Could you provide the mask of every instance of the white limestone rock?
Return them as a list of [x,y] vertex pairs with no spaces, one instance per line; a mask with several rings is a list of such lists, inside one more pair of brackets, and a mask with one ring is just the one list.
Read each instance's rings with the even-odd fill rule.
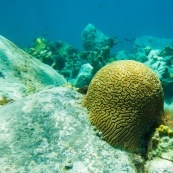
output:
[[147,171],[147,173],[172,173],[173,171],[173,162],[171,162],[171,161],[160,158],[156,158],[156,159],[150,161],[146,163],[145,168]]

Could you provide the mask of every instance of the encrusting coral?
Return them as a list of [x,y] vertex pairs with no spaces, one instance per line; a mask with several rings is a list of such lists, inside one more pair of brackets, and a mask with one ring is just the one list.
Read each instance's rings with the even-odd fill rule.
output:
[[164,158],[168,160],[173,161],[173,153],[172,151],[173,147],[172,142],[173,144],[173,129],[165,125],[161,125],[157,128],[156,128],[154,133],[149,144],[148,157],[150,159],[154,158],[152,157],[157,157]]
[[120,146],[124,148],[132,151],[147,144],[147,141],[154,130],[162,121],[163,111],[163,90],[160,82],[157,76],[153,71],[143,64],[135,61],[129,60],[121,60],[108,64],[98,71],[92,80],[89,86],[88,91],[83,104],[88,108],[89,112],[89,118],[93,125],[95,125],[102,133],[104,137],[107,142],[114,146]]

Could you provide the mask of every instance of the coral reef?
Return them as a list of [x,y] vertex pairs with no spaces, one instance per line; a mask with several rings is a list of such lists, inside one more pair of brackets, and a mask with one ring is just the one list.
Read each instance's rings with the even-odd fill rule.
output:
[[87,60],[85,60],[82,52],[70,45],[64,42],[59,41],[53,42],[47,41],[46,39],[42,38],[39,38],[35,39],[32,47],[24,50],[36,58],[47,64],[51,66],[56,70],[67,78],[71,78],[69,79],[76,77],[79,71],[81,66]]
[[143,63],[152,69],[157,75],[161,81],[164,90],[165,98],[167,100],[172,98],[173,92],[173,65],[173,40],[171,39],[166,39],[151,37],[140,37],[142,38],[138,38],[134,41],[132,54],[125,51],[122,51],[118,52],[115,58],[116,60],[120,60],[124,59],[129,60],[135,60]]
[[113,57],[110,54],[110,47],[108,46],[104,47],[102,47],[102,48],[90,51],[84,51],[84,56],[85,54],[88,61],[91,65],[93,68],[92,72],[92,76],[94,76],[95,75],[97,71],[110,62]]
[[99,71],[92,80],[89,86],[87,94],[83,104],[88,108],[89,112],[89,118],[93,125],[94,125],[102,132],[105,139],[111,144],[115,146],[120,146],[130,150],[134,150],[138,148],[138,146],[144,147],[146,144],[149,137],[156,126],[160,124],[163,113],[163,92],[161,84],[158,78],[154,72],[146,66],[141,63],[134,61],[126,60],[122,60],[108,64]]
[[[43,38],[39,38],[35,39],[32,47],[25,49],[26,53],[27,52],[42,62],[47,64],[51,66],[61,74],[67,79],[73,83],[76,87],[81,87],[89,84],[92,78],[98,70],[104,66],[105,65],[112,61],[114,61],[114,57],[110,55],[110,50],[116,43],[117,42],[113,39],[104,35],[103,33],[96,29],[94,25],[90,24],[85,27],[82,33],[82,39],[84,50],[85,51],[80,51],[72,46],[66,43],[59,41],[53,42],[47,41],[47,40]],[[84,79],[80,77],[81,81],[81,82],[78,81],[80,75],[81,77],[81,73],[82,65],[89,62],[92,67],[92,73],[89,75],[85,73],[85,75],[82,71]]]
[[173,48],[169,47],[165,47],[164,49],[160,51],[159,56],[164,56],[162,57],[168,56],[172,56],[173,54]]
[[[173,173],[173,107],[172,100],[165,100],[165,106],[164,116],[161,119],[163,95],[159,80],[155,75],[142,64],[132,61],[130,66],[125,65],[126,61],[115,62],[106,66],[96,74],[90,86],[86,97],[81,94],[86,94],[88,89],[88,85],[94,73],[104,65],[115,60],[110,54],[110,46],[107,44],[91,50],[81,52],[67,44],[62,42],[50,42],[42,38],[38,38],[34,42],[33,48],[28,49],[34,57],[31,57],[8,40],[0,35],[0,80],[1,86],[0,93],[2,97],[0,101],[0,172],[56,172],[81,173],[81,170],[88,173],[99,172],[109,172],[134,173],[138,172],[153,173]],[[162,83],[166,94],[171,96],[173,79],[173,58],[171,41],[164,43],[160,41],[153,45],[155,39],[150,39],[144,44],[136,45],[135,51],[130,54],[125,51],[119,52],[115,59],[134,59],[143,62],[150,67],[156,72]],[[83,99],[85,104],[87,103],[90,115],[92,111],[102,118],[100,122],[108,127],[104,133],[92,126],[87,117],[87,109],[81,106]],[[152,130],[158,124],[163,120],[164,125],[155,129],[154,135],[150,138],[149,147],[145,155],[141,155],[139,151],[132,153],[118,147],[113,147],[107,143],[104,139],[110,139],[108,142],[116,146],[120,146],[129,149],[146,146]],[[57,71],[66,74],[66,78],[73,78],[74,82],[68,84],[63,76],[58,74]],[[80,71],[76,77],[76,73],[73,67],[80,67]],[[79,63],[72,65],[80,58]],[[145,160],[147,157],[140,157],[147,155],[149,160]],[[51,66],[59,70],[55,71]],[[14,102],[10,98],[16,98]],[[100,124],[97,120],[94,124]],[[95,119],[90,116],[91,121]],[[54,87],[62,85],[64,87]],[[135,143],[139,140],[139,145]],[[93,67],[89,64],[95,66],[92,72]],[[104,72],[101,76],[100,71]],[[99,80],[95,80],[98,76]],[[78,86],[78,89],[73,86]]]
[[112,57],[110,54],[110,50],[116,43],[116,41],[114,39],[107,36],[106,36],[93,25],[92,24],[88,24],[84,29],[82,33],[82,41],[84,49],[84,54],[85,54],[87,58],[89,63],[92,65],[93,69],[92,73],[93,73],[94,76],[96,72],[101,68],[107,64],[111,61]]
[[30,49],[25,49],[27,52],[36,58],[40,60],[44,63],[50,65],[52,65],[54,61],[53,57],[52,56],[52,52],[48,44],[48,41],[46,39],[42,38],[36,38],[33,43],[33,47],[29,48]]

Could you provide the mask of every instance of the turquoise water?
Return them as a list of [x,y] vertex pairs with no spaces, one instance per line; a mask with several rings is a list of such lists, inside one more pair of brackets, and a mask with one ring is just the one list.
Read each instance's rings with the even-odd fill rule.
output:
[[[149,173],[162,172],[173,173],[173,167],[173,49],[173,27],[172,14],[173,0],[65,0],[0,0],[0,8],[0,62],[0,164],[0,173],[82,173],[86,172],[91,173],[131,173],[144,171]],[[100,99],[90,97],[89,102],[93,101],[90,111],[83,107],[85,97],[77,92],[86,93],[90,82],[97,71],[109,63],[121,59],[138,61],[143,63],[154,71],[162,83],[164,94],[165,117],[163,119],[164,123],[170,127],[160,126],[150,140],[149,138],[154,131],[157,118],[153,109],[159,117],[162,112],[162,104],[163,98],[161,86],[153,88],[154,80],[158,86],[158,79],[148,72],[137,73],[141,67],[129,70],[125,67],[113,71],[114,67],[109,71],[101,76],[99,80],[95,80],[98,84],[92,95],[97,97],[101,93]],[[91,125],[88,116],[93,108],[94,113],[103,115],[101,122],[109,126],[108,130],[112,138],[117,140],[115,148],[104,141],[103,132],[97,130]],[[140,145],[137,154],[132,155],[116,146],[126,147],[129,143],[129,149],[133,148],[129,142],[131,136],[141,137]],[[9,40],[27,52],[30,56],[7,40]],[[118,134],[112,135],[115,129]],[[94,105],[101,105],[100,108]],[[56,87],[63,85],[65,87]]]
[[172,14],[173,0],[145,0],[141,1],[137,0],[62,0],[22,0],[1,0],[0,21],[1,25],[0,30],[0,34],[12,41],[20,47],[25,47],[32,44],[33,39],[39,37],[44,37],[50,40],[63,40],[79,48],[82,48],[81,39],[81,33],[87,24],[91,23],[108,36],[112,37],[116,37],[126,45],[128,40],[145,35],[150,35],[156,37],[173,38],[173,27]]

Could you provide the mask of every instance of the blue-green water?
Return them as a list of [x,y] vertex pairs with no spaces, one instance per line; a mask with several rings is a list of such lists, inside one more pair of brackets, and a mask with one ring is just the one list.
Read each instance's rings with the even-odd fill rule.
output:
[[117,37],[124,44],[129,44],[128,40],[145,35],[149,35],[157,37],[173,38],[173,27],[172,14],[173,0],[145,0],[141,1],[137,0],[60,0],[1,0],[0,21],[0,34],[12,41],[20,47],[25,47],[32,44],[33,39],[41,36],[51,40],[63,40],[79,48],[82,48],[81,39],[81,32],[88,23],[91,23],[107,35],[111,37]]

